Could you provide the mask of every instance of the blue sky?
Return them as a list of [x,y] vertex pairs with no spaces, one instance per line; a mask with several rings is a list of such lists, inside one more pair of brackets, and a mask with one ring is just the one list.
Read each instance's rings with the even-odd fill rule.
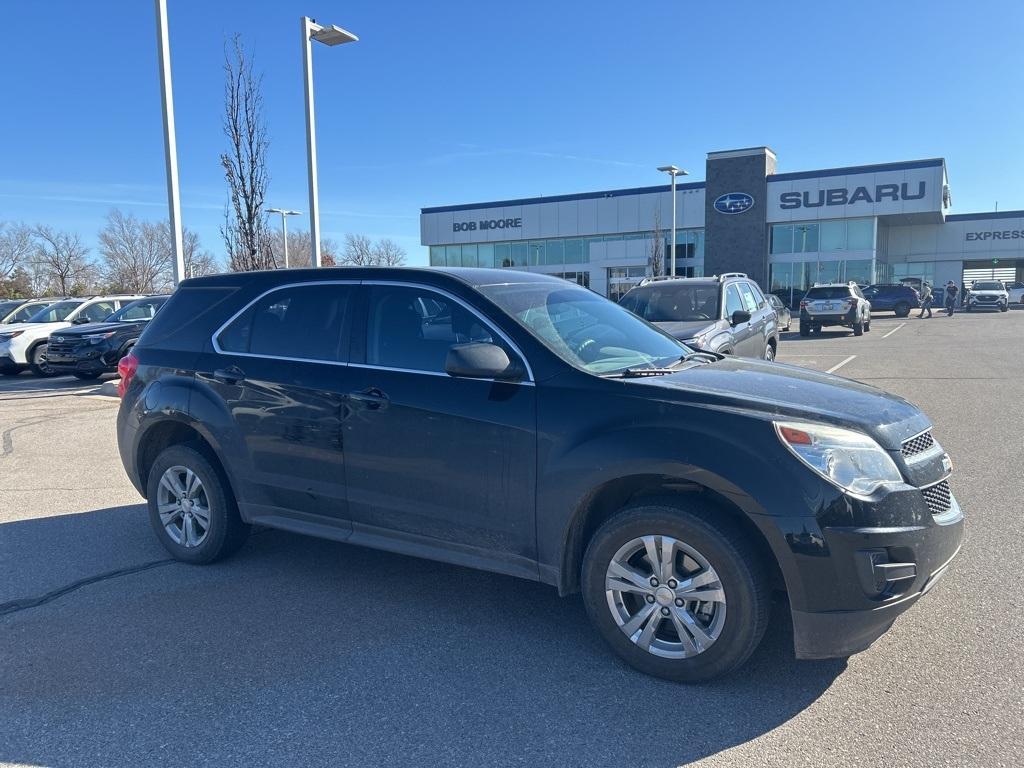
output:
[[[418,234],[419,207],[662,183],[654,166],[675,162],[701,180],[707,151],[767,144],[778,153],[781,171],[942,156],[947,158],[955,211],[1024,208],[1024,105],[1019,86],[1024,64],[1024,4],[1016,2],[711,2],[652,0],[645,2],[411,2],[299,0],[169,0],[183,217],[214,253],[222,253],[218,232],[226,196],[218,155],[226,146],[221,130],[223,41],[238,31],[265,75],[266,114],[271,138],[269,204],[307,210],[299,17],[304,14],[348,28],[362,38],[358,44],[315,49],[322,225],[325,235],[341,240],[347,231],[395,239],[409,251],[411,264],[427,262]],[[38,221],[78,231],[90,245],[112,206],[155,220],[166,212],[153,2],[146,0],[4,2],[0,32],[0,220]]]

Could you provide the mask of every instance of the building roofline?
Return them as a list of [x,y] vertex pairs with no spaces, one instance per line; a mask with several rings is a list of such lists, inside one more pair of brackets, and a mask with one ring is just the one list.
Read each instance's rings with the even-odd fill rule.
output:
[[853,175],[865,173],[870,173],[931,167],[945,167],[945,161],[942,157],[916,160],[867,165],[843,167],[796,172],[771,174],[767,178],[768,182],[837,176]]
[[1001,211],[955,214],[946,214],[945,221],[952,221],[987,220],[993,219],[1014,218],[1024,218],[1024,210],[1010,210],[1006,211]]
[[[650,194],[671,191],[671,185],[659,185],[653,186],[547,196],[465,204],[421,208],[422,214],[484,209],[488,208],[509,207],[542,203],[565,202],[580,200],[618,197],[637,194]],[[676,191],[703,189],[706,182],[690,182],[686,183],[677,183]]]

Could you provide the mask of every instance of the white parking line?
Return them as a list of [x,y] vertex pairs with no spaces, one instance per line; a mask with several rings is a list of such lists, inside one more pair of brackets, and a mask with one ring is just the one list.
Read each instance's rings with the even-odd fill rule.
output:
[[906,325],[906,323],[901,323],[884,335],[882,337],[883,339],[887,338],[893,334]]
[[856,358],[856,355],[851,355],[836,365],[830,368],[825,372],[829,373],[833,373],[851,361]]

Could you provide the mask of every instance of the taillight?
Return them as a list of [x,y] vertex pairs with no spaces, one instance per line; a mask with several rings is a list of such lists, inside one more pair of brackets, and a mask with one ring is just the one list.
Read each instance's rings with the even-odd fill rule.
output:
[[139,362],[138,358],[133,354],[129,353],[118,362],[117,370],[120,377],[117,389],[119,398],[123,398],[133,377],[136,374]]

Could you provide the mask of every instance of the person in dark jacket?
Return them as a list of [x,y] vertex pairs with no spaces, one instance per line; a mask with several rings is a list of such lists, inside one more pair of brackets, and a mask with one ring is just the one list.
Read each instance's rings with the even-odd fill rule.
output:
[[947,313],[948,316],[952,317],[955,312],[957,300],[957,296],[960,291],[953,281],[948,281],[945,290],[945,297],[944,302]]

